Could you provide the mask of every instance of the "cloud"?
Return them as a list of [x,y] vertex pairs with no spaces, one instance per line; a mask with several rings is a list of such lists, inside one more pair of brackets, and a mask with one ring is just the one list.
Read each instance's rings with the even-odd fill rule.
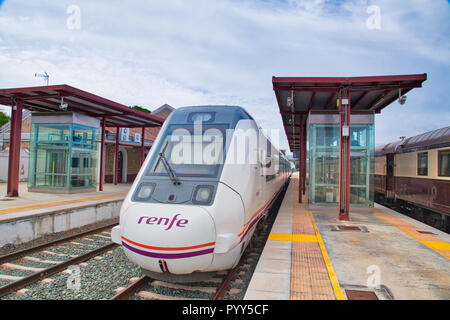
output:
[[[281,129],[280,148],[288,148],[271,82],[271,76],[345,76],[422,73],[427,72],[429,77],[423,88],[414,90],[408,97],[407,106],[392,105],[377,117],[377,143],[393,141],[400,135],[413,135],[442,125],[442,119],[449,118],[448,108],[449,94],[444,84],[449,81],[449,4],[442,0],[427,2],[416,0],[386,1],[275,0],[271,1],[227,0],[216,2],[204,0],[184,1],[128,1],[126,5],[105,1],[55,1],[47,0],[36,2],[19,0],[5,2],[0,13],[0,88],[43,84],[41,79],[33,77],[35,72],[49,72],[51,84],[66,83],[129,105],[139,104],[153,109],[165,103],[178,107],[186,105],[213,104],[243,105],[263,127]],[[378,5],[381,10],[381,30],[369,30],[366,25],[368,5]],[[75,3],[80,9],[80,29],[69,29],[67,7]],[[391,128],[395,119],[408,119],[408,126]]]

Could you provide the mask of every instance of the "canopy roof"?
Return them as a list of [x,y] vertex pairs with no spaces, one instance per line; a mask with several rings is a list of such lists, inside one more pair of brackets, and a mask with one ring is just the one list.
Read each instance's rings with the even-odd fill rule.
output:
[[[107,127],[117,126],[130,128],[135,127],[158,127],[162,125],[164,119],[152,115],[129,107],[85,91],[64,84],[58,85],[20,88],[0,89],[0,104],[12,106],[15,105],[17,100],[22,100],[24,108],[32,111],[47,112],[70,111],[81,113],[97,118],[101,118],[105,117],[105,123]],[[61,103],[68,104],[67,111],[61,108]]]
[[[376,76],[362,77],[272,77],[273,86],[291,151],[299,149],[299,139],[292,138],[299,133],[301,115],[307,115],[309,111],[334,112],[338,111],[337,104],[338,94],[343,89],[347,89],[350,95],[350,104],[352,113],[363,112],[371,112],[380,113],[381,110],[414,88],[422,87],[422,83],[427,79],[427,74],[417,74],[413,75]],[[292,98],[293,104],[288,104],[288,98]],[[294,135],[294,127],[297,128]],[[304,121],[303,126],[306,120],[304,116]]]

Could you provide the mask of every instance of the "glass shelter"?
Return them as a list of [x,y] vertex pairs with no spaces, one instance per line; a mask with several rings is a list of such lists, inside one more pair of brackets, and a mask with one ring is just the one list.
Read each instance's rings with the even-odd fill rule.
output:
[[30,134],[30,148],[29,169],[28,190],[36,192],[49,192],[66,193],[87,192],[96,190],[97,149],[100,124],[98,119],[75,113],[33,113]]
[[[339,119],[339,114],[320,114],[310,113],[308,119],[307,134],[308,144],[309,190],[308,198],[311,205],[337,205],[339,196],[339,152],[340,148]],[[373,207],[373,181],[374,159],[374,114],[351,114],[350,139],[351,143],[350,152],[350,205]]]

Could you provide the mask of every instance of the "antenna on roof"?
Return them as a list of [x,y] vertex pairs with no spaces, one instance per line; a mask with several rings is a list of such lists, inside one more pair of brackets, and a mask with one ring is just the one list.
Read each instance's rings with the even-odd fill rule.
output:
[[47,87],[49,84],[49,76],[46,71],[45,73],[44,71],[44,74],[35,73],[35,77],[40,77],[44,78],[45,82],[46,80]]

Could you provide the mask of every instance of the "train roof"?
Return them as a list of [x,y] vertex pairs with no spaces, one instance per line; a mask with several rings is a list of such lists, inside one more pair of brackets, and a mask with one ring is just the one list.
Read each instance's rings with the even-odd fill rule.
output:
[[450,126],[428,132],[405,139],[401,146],[402,151],[414,151],[410,149],[418,149],[430,147],[444,147],[450,145]]
[[182,112],[207,112],[216,111],[229,113],[233,113],[240,116],[244,118],[252,119],[253,121],[253,118],[244,108],[240,106],[226,105],[202,105],[198,106],[186,106],[175,109],[177,113],[181,111]]
[[375,150],[375,156],[379,156],[391,153],[400,153],[431,149],[432,148],[438,148],[450,146],[450,126],[446,127],[424,133],[398,141],[392,142],[382,146],[378,146]]
[[374,155],[377,156],[381,156],[386,154],[395,153],[396,153],[397,148],[403,141],[404,140],[400,140],[398,141],[392,142],[385,145],[377,146],[375,149]]

